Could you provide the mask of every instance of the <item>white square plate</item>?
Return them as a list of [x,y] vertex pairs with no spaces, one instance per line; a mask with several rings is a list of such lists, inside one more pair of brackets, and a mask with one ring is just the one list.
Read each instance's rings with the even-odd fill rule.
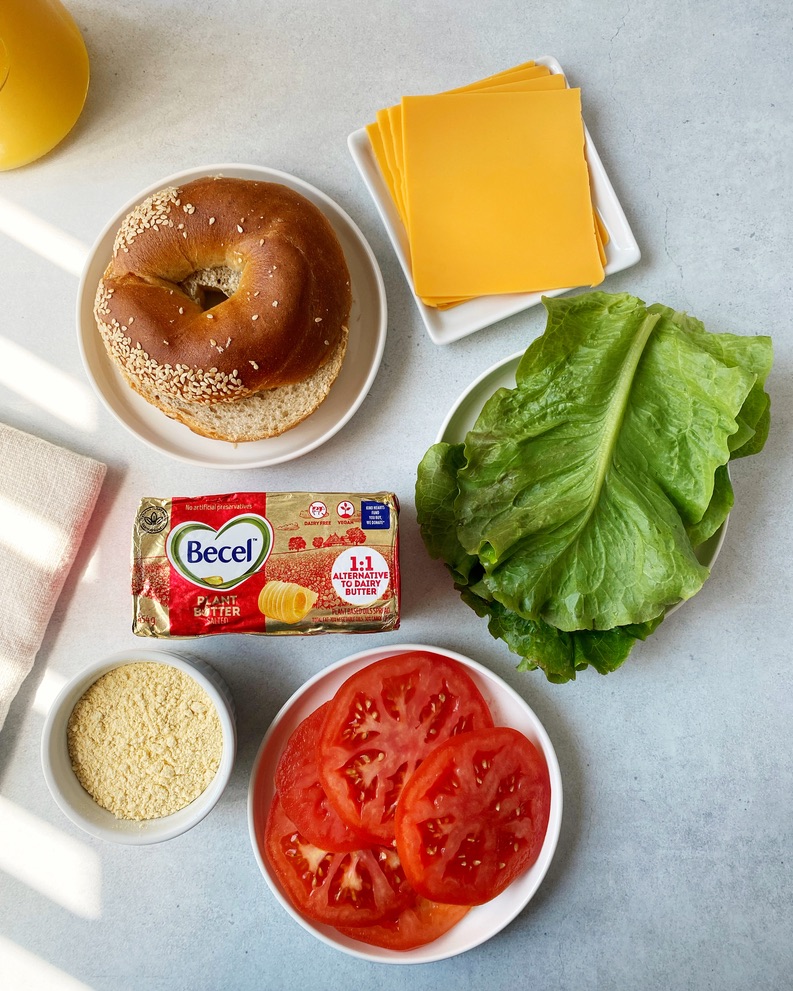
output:
[[[415,294],[411,269],[408,237],[376,162],[365,128],[360,128],[348,137],[348,147],[379,212],[412,292],[430,338],[435,344],[448,344],[539,303],[542,296],[557,296],[574,288],[558,289],[543,293],[526,293],[479,297],[447,310],[439,310],[425,305]],[[641,252],[590,136],[585,127],[585,145],[596,208],[611,240],[605,248],[607,261],[604,271],[607,276],[636,264],[640,260]],[[537,64],[546,65],[553,74],[564,74],[560,65],[553,57],[543,56],[535,60]]]

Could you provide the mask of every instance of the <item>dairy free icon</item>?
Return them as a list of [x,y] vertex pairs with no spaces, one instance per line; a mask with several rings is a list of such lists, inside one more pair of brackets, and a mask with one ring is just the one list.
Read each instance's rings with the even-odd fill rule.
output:
[[318,500],[311,503],[309,507],[309,512],[313,519],[323,519],[327,514],[327,508],[324,502]]

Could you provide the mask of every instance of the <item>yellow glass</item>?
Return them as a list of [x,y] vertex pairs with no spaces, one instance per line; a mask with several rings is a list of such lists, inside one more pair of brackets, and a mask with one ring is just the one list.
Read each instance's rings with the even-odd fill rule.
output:
[[89,62],[84,42],[75,22],[59,0],[0,0],[0,171],[22,166],[44,155],[65,137],[78,119],[86,98],[89,78]]

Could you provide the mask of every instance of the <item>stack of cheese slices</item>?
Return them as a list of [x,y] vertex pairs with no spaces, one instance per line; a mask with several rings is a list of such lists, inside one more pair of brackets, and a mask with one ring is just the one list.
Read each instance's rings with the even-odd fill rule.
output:
[[403,97],[400,104],[380,111],[367,131],[377,162],[408,236],[415,293],[429,306],[444,309],[480,295],[544,291],[600,283],[604,276],[606,231],[592,202],[579,88],[568,88],[564,75],[530,62],[439,95]]

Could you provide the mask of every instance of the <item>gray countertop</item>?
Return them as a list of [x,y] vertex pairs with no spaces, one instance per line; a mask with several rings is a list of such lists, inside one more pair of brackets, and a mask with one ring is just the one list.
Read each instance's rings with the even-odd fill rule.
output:
[[[0,206],[12,204],[86,244],[134,193],[174,171],[214,162],[254,163],[294,173],[335,198],[362,228],[382,268],[389,304],[388,338],[381,370],[359,413],[331,441],[302,459],[261,470],[212,471],[169,460],[127,433],[94,397],[81,365],[74,329],[75,274],[0,234],[4,290],[0,330],[0,419],[109,464],[99,509],[56,609],[33,671],[15,700],[0,738],[0,976],[0,986],[68,991],[343,988],[710,989],[784,990],[791,986],[792,700],[788,627],[791,617],[791,190],[791,11],[782,0],[747,6],[733,0],[528,3],[516,0],[464,3],[162,0],[70,0],[92,57],[93,80],[85,112],[67,140],[43,161],[0,176]],[[556,57],[583,92],[585,119],[643,252],[642,262],[603,284],[692,312],[712,331],[773,335],[777,363],[770,382],[774,424],[764,452],[733,467],[736,502],[724,548],[703,591],[670,618],[616,673],[604,678],[590,671],[562,687],[514,670],[516,659],[457,598],[440,563],[429,561],[417,532],[413,494],[416,465],[458,394],[489,365],[525,346],[545,325],[538,307],[444,348],[428,339],[385,232],[347,151],[346,136],[403,94],[448,89],[546,53]],[[528,907],[498,937],[459,957],[414,969],[360,962],[315,940],[282,911],[260,875],[248,839],[245,802],[252,761],[270,720],[292,692],[324,666],[364,647],[403,641],[447,646],[487,664],[523,696],[544,722],[559,756],[566,791],[560,846],[544,883]],[[63,817],[48,793],[38,759],[44,712],[55,688],[93,658],[140,644],[131,632],[127,547],[139,496],[267,490],[394,490],[402,502],[403,623],[399,633],[358,638],[207,638],[191,646],[226,678],[238,705],[239,752],[231,783],[216,809],[190,832],[161,846],[135,849],[94,841]]]

